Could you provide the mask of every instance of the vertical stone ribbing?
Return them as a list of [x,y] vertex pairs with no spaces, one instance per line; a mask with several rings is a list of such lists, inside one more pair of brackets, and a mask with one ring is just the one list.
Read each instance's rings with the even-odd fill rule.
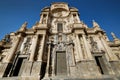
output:
[[46,78],[49,77],[49,69],[50,57],[51,45],[51,44],[48,45],[48,49],[47,62],[46,71],[45,76]]
[[20,53],[22,53],[24,48],[24,46],[27,40],[27,38],[24,38],[24,39],[20,48]]
[[76,36],[76,41],[77,43],[76,44],[78,48],[78,50],[79,60],[83,60],[83,56],[82,53],[83,55],[82,50],[80,45],[80,41],[78,33]]
[[34,58],[37,45],[38,39],[38,35],[35,35],[33,38],[31,48],[30,46],[31,50],[30,48],[30,54],[29,61],[34,61]]
[[93,59],[92,55],[88,46],[87,41],[84,34],[82,36],[84,44],[86,50],[87,56],[87,60],[93,60]]
[[38,60],[36,61],[42,61],[42,57],[44,48],[45,40],[45,34],[43,34],[41,42],[41,47],[38,54]]
[[20,40],[22,36],[20,34],[19,36],[15,36],[13,42],[12,41],[12,45],[11,49],[10,49],[8,54],[5,58],[3,62],[7,62],[7,63],[11,62],[11,61],[15,54],[17,48],[19,44]]
[[106,39],[105,41],[101,35],[100,33],[100,38],[102,45],[103,43],[104,48],[106,51],[109,58],[107,59],[110,61],[116,61],[117,59],[117,58],[113,53],[112,55],[112,50],[110,48],[107,44]]

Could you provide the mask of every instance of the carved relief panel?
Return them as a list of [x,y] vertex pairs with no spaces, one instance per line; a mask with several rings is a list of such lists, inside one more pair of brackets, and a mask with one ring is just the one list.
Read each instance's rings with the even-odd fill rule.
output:
[[24,38],[24,40],[21,46],[20,50],[20,54],[29,54],[29,50],[31,45],[31,37],[28,37]]
[[0,61],[4,61],[3,60],[8,53],[10,48],[11,48],[12,43],[12,39],[11,39],[10,35],[5,35],[4,39],[0,41],[0,44],[2,44],[0,47]]
[[43,14],[42,23],[45,24],[47,23],[47,14]]
[[0,62],[2,62],[7,55],[9,51],[9,47],[8,49],[6,48],[7,49],[3,49],[0,54]]
[[[50,32],[55,33],[59,33],[60,28],[62,32],[63,33],[71,33],[73,26],[69,21],[68,23],[68,18],[54,18],[51,25]],[[60,25],[61,25],[61,26],[60,27]]]

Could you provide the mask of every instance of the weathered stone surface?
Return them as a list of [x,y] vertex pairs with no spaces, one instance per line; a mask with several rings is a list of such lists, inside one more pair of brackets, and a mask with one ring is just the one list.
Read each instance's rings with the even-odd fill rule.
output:
[[38,61],[34,62],[33,61],[32,71],[31,72],[31,76],[40,76],[41,68],[42,62]]
[[27,60],[23,68],[23,72],[22,72],[21,76],[30,76],[32,69],[33,62],[29,62]]
[[114,39],[113,41],[109,41],[108,37],[106,35],[105,31],[102,30],[97,22],[93,21],[93,28],[89,28],[85,23],[80,20],[78,11],[76,8],[70,7],[69,7],[67,3],[61,2],[56,2],[58,3],[54,3],[49,7],[43,8],[40,17],[40,21],[35,24],[31,29],[26,29],[27,23],[24,23],[20,29],[16,32],[11,33],[9,36],[4,39],[0,41],[0,80],[119,80],[120,78],[120,39],[116,37],[114,33],[112,33],[112,35]]
[[0,63],[0,77],[2,77],[6,74],[3,72],[6,72],[6,70],[9,64],[7,63]]

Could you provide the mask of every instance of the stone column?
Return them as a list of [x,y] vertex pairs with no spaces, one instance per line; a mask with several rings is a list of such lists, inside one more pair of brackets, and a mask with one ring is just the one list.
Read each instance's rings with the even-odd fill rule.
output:
[[11,62],[12,59],[15,54],[17,48],[19,44],[20,40],[22,36],[20,34],[19,36],[15,36],[12,42],[12,44],[11,49],[10,49],[8,54],[5,58],[3,62],[7,62],[7,63]]
[[46,69],[45,78],[49,77],[49,69],[50,57],[51,45],[51,43],[49,43],[48,47],[48,51],[47,60],[47,64]]
[[44,48],[45,40],[45,34],[43,34],[41,42],[41,49],[39,50],[38,59],[37,61],[42,61],[42,57]]
[[87,56],[88,61],[89,60],[93,60],[93,58],[88,45],[87,42],[86,37],[85,39],[85,34],[82,35],[82,36],[85,48]]
[[[70,48],[71,50],[72,55],[71,53],[72,56],[73,66],[75,66],[75,57],[73,49],[73,45],[71,43],[70,47],[72,48]],[[82,54],[82,53],[81,52],[81,54]]]
[[52,56],[52,76],[55,76],[55,66],[56,54],[56,44],[54,48],[53,47]]
[[35,35],[33,38],[31,47],[30,48],[30,54],[29,61],[34,61],[34,58],[37,45],[38,39],[38,35]]
[[116,61],[117,59],[117,58],[113,53],[112,55],[112,50],[110,48],[107,44],[107,41],[103,39],[102,35],[100,33],[100,38],[102,45],[103,43],[104,48],[106,51],[108,56],[108,60],[111,61]]
[[82,53],[83,55],[82,50],[80,43],[79,35],[77,33],[76,37],[76,41],[77,43],[76,44],[78,48],[77,47],[78,50],[79,60],[83,60],[83,56]]
[[47,12],[46,20],[46,24],[47,24],[49,19],[48,16],[49,14]]
[[41,14],[40,23],[42,23],[43,18],[43,14]]

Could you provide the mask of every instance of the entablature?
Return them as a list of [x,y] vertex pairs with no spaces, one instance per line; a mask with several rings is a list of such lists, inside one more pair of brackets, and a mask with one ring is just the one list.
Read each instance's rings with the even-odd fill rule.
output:
[[108,45],[111,47],[116,47],[120,46],[120,42],[118,43],[116,43],[112,41],[108,41]]

